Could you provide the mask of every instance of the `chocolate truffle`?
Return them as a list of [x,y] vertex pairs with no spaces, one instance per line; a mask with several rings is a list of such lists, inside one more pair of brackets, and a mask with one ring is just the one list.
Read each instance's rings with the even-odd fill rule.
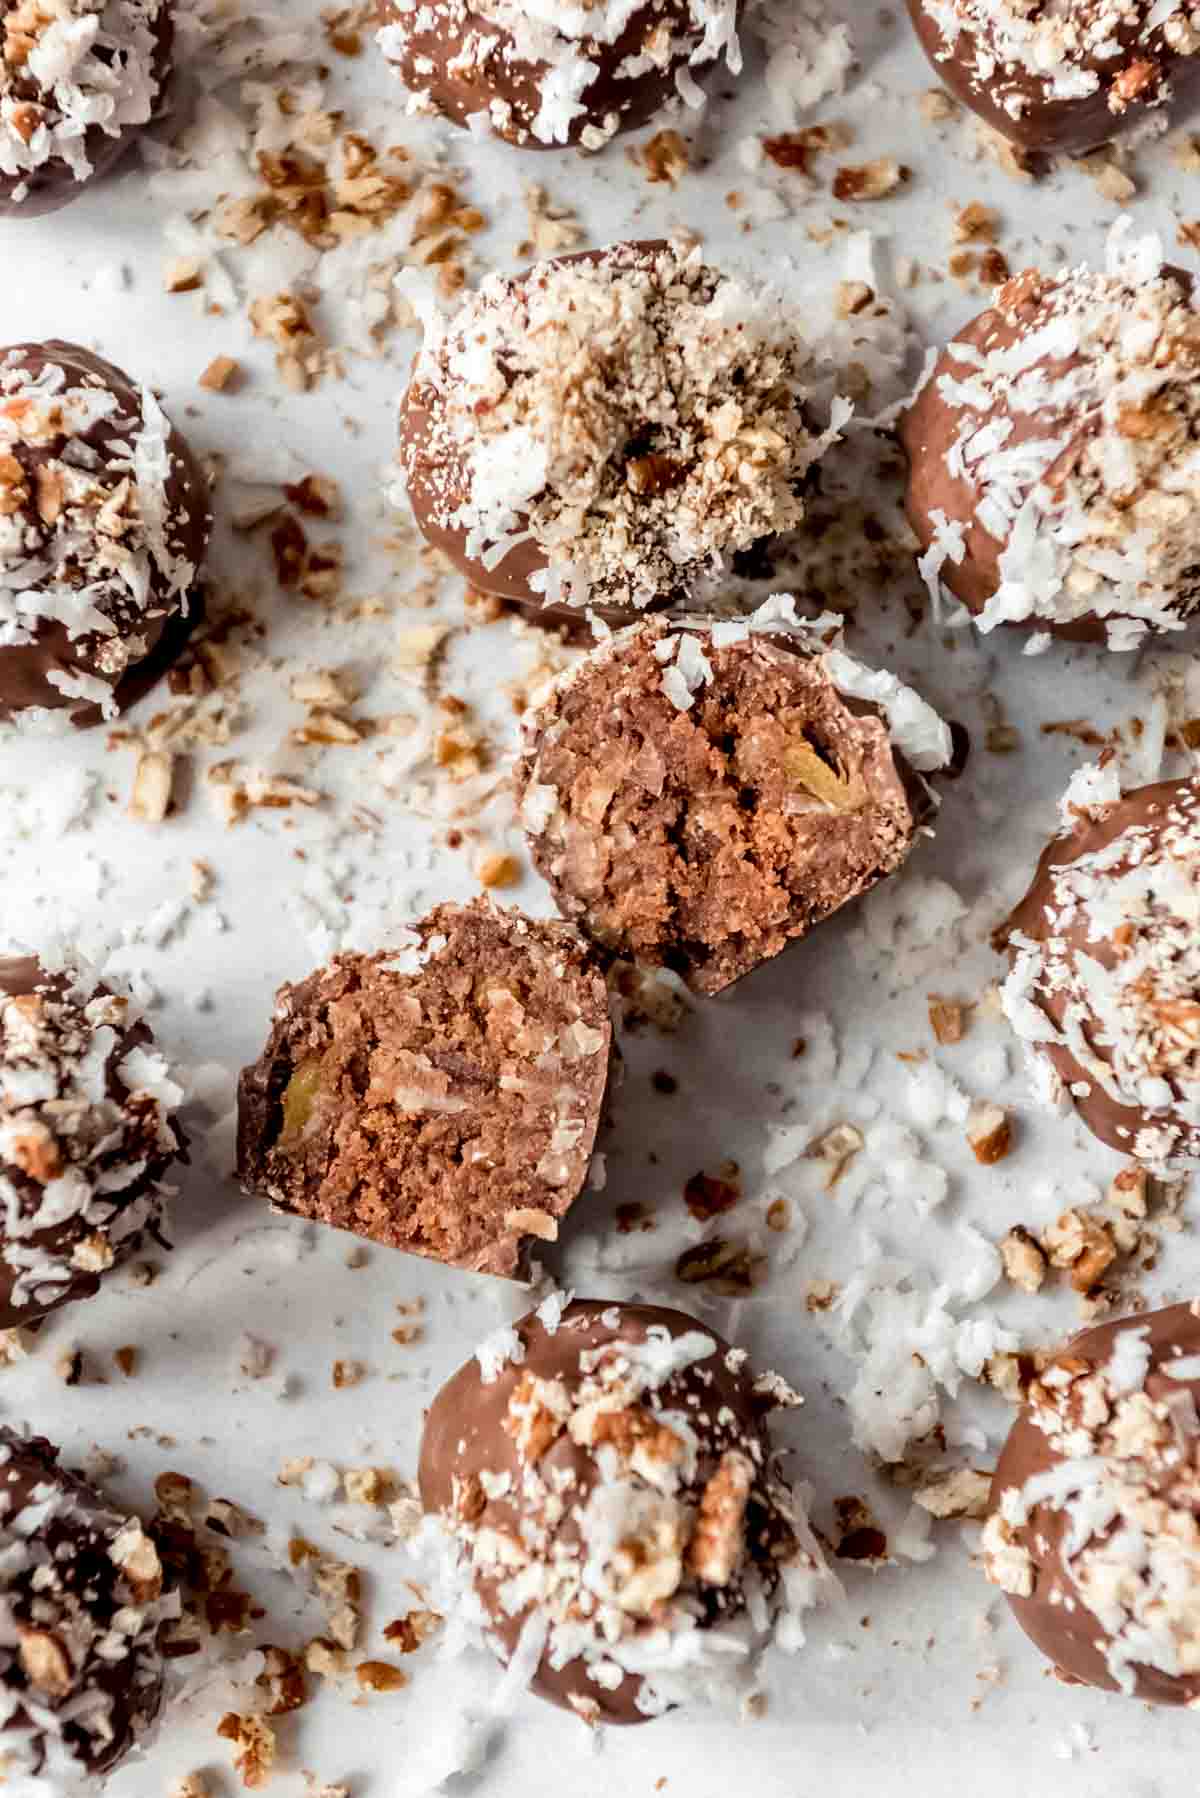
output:
[[1181,0],[1062,0],[1055,5],[1030,4],[1028,0],[907,0],[917,35],[936,72],[954,94],[993,128],[1026,150],[1078,155],[1131,128],[1177,94],[1190,96],[1200,78],[1200,35],[1193,6]]
[[1006,1592],[1020,1626],[1067,1679],[1161,1704],[1194,1705],[1200,1702],[1200,1424],[1200,1306],[1183,1304],[1089,1329],[1067,1344],[1034,1382],[997,1465],[983,1538],[985,1572]]
[[399,459],[419,528],[479,590],[521,604],[642,608],[688,597],[705,576],[720,575],[734,553],[796,526],[803,519],[803,479],[836,431],[817,437],[807,419],[805,386],[813,358],[783,297],[704,266],[697,252],[661,244],[626,244],[592,255],[539,263],[515,278],[492,274],[450,319],[431,317],[402,408]]
[[1003,1008],[1025,1044],[1037,1092],[1063,1112],[1071,1108],[1100,1140],[1166,1175],[1187,1172],[1200,1156],[1200,781],[1174,779],[1121,794],[1115,765],[1078,774],[1062,805],[1063,828],[1043,852],[1032,885],[1003,928],[1012,965],[1002,992]]
[[58,1466],[58,1451],[42,1438],[26,1438],[6,1426],[0,1429],[0,1751],[6,1787],[19,1798],[68,1798],[97,1791],[97,1785],[145,1735],[158,1713],[164,1677],[159,1630],[176,1607],[163,1590],[163,1571],[154,1545],[138,1519],[115,1511],[89,1484]]
[[4,0],[0,7],[0,215],[31,216],[55,211],[73,200],[85,184],[112,167],[158,110],[170,67],[173,30],[170,0]]
[[427,1416],[420,1458],[420,1494],[425,1510],[438,1516],[485,1635],[503,1661],[517,1664],[538,1694],[592,1722],[636,1723],[681,1702],[714,1702],[743,1686],[775,1615],[811,1604],[827,1575],[797,1497],[779,1477],[764,1419],[773,1407],[800,1402],[774,1374],[755,1380],[744,1354],[683,1313],[646,1306],[554,1299],[488,1340],[437,1396]]
[[271,1034],[260,1060],[242,1071],[239,1089],[238,1167],[243,1186],[283,1210],[472,1271],[522,1277],[532,1244],[556,1239],[559,1222],[585,1186],[609,1076],[612,1036],[604,977],[583,940],[568,925],[541,922],[480,902],[436,907],[391,953],[338,955],[328,967],[279,991]]
[[985,633],[1001,623],[1131,650],[1148,634],[1179,630],[1200,601],[1200,487],[1196,480],[1200,411],[1200,323],[1190,277],[1163,265],[1156,238],[1125,247],[1110,241],[1108,273],[1078,267],[1055,279],[1028,270],[1000,287],[993,304],[946,347],[901,425],[909,462],[908,513],[924,553],[920,567],[936,596],[938,579],[964,603]]
[[741,69],[736,0],[604,0],[604,4],[549,4],[542,0],[381,0],[378,44],[411,92],[410,110],[442,116],[484,137],[492,135],[524,148],[543,149],[572,145],[597,151],[617,133],[640,128],[674,100],[699,109],[706,99],[695,77],[723,60],[732,74]]
[[75,345],[54,341],[0,350],[0,717],[37,731],[114,718],[145,691],[180,652],[199,614],[198,578],[209,530],[207,488],[191,453],[148,388],[137,388],[121,371]]
[[95,1295],[105,1272],[128,1259],[156,1229],[172,1191],[162,1179],[184,1148],[183,1134],[171,1115],[184,1097],[154,1046],[151,1032],[127,999],[111,991],[86,965],[47,958],[45,964],[31,957],[0,959],[0,1190],[5,1214],[0,1239],[0,1329],[30,1323],[67,1303]]
[[865,669],[837,646],[835,631],[800,626],[790,600],[780,595],[749,619],[713,624],[648,620],[608,639],[564,674],[529,719],[518,777],[523,818],[535,863],[550,883],[560,908],[610,953],[673,969],[700,993],[717,993],[901,865],[932,802],[916,771],[940,768],[951,758],[950,730],[924,702],[890,675]]

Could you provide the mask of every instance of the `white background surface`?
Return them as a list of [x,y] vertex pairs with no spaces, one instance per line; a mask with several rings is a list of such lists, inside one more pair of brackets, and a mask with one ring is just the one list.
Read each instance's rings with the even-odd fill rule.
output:
[[[385,943],[388,924],[475,890],[470,857],[445,848],[446,823],[422,817],[417,782],[365,749],[281,750],[302,709],[287,698],[286,672],[325,666],[356,670],[367,716],[411,708],[412,688],[387,668],[397,631],[430,615],[404,611],[412,569],[373,552],[390,523],[379,495],[410,340],[393,340],[393,362],[348,358],[346,378],[304,398],[286,395],[240,310],[209,318],[200,296],[166,297],[160,275],[181,215],[135,165],[49,221],[0,222],[0,343],[56,334],[88,343],[157,387],[198,447],[265,481],[336,472],[348,498],[349,592],[384,596],[384,616],[354,623],[276,591],[257,544],[231,535],[220,488],[215,573],[251,593],[266,635],[243,659],[243,725],[229,748],[195,755],[193,788],[179,816],[153,831],[125,816],[132,757],[95,733],[50,746],[2,743],[4,934],[33,943],[64,925],[91,944],[125,934],[116,963],[153,988],[151,1018],[167,1054],[199,1073],[192,1160],[173,1219],[174,1252],[148,1291],[119,1274],[93,1304],[51,1321],[28,1362],[0,1373],[0,1408],[63,1443],[69,1462],[97,1442],[121,1457],[117,1495],[146,1507],[155,1475],[172,1467],[269,1522],[271,1536],[234,1549],[237,1584],[253,1583],[267,1613],[250,1639],[296,1646],[321,1625],[272,1554],[291,1529],[360,1560],[368,1573],[368,1653],[390,1655],[377,1631],[409,1604],[403,1548],[346,1540],[380,1523],[361,1509],[317,1506],[274,1482],[281,1458],[302,1453],[413,1474],[422,1406],[486,1331],[525,1307],[519,1294],[376,1249],[351,1271],[346,1240],[273,1217],[231,1181],[233,1077],[262,1044],[274,989],[340,945]],[[889,1188],[881,1162],[860,1198],[822,1196],[805,1166],[762,1175],[771,1124],[912,1121],[902,1049],[933,1048],[924,1013],[928,989],[975,997],[1000,970],[985,937],[1024,882],[1081,747],[1040,724],[1084,716],[1104,729],[1146,716],[1165,669],[1180,669],[1186,641],[1131,659],[1060,649],[1026,660],[1020,641],[914,629],[899,597],[863,580],[849,647],[901,671],[974,733],[977,755],[901,879],[919,910],[925,879],[949,880],[968,911],[912,986],[854,942],[863,914],[850,912],[664,1037],[648,1029],[629,1039],[604,1194],[579,1202],[554,1269],[583,1295],[664,1298],[701,1311],[803,1390],[808,1406],[784,1426],[824,1527],[839,1494],[866,1494],[890,1530],[907,1508],[852,1449],[845,1400],[856,1366],[836,1319],[805,1312],[808,1281],[853,1274],[865,1228],[927,1283],[979,1265],[980,1247],[1018,1221],[1045,1226],[1090,1178],[1099,1192],[1119,1164],[1073,1126],[1033,1114],[1002,1024],[983,1018],[941,1061],[971,1093],[1014,1105],[1018,1150],[996,1170],[975,1168],[957,1124],[918,1130],[924,1154],[951,1175],[948,1201],[926,1220]],[[529,1699],[490,1744],[480,1772],[448,1788],[489,1798],[667,1793],[702,1798],[880,1794],[1165,1798],[1192,1782],[1196,1721],[1056,1685],[969,1561],[969,1533],[937,1524],[933,1559],[876,1573],[840,1562],[846,1601],[814,1622],[805,1654],[770,1664],[768,1715],[753,1723],[674,1717],[592,1743],[578,1723]],[[734,99],[714,105],[698,137],[709,164],[672,188],[648,184],[619,141],[595,161],[482,149],[445,129],[408,121],[373,54],[331,71],[334,101],[393,140],[445,151],[492,222],[487,258],[507,265],[525,233],[521,183],[535,178],[578,209],[590,243],[696,228],[712,262],[749,266],[802,293],[842,275],[844,248],[813,243],[832,215],[876,233],[884,269],[898,252],[944,271],[954,207],[979,198],[997,207],[1010,266],[1099,257],[1115,209],[1077,168],[1025,185],[977,156],[970,122],[930,133],[916,103],[932,80],[902,18],[834,0],[830,15],[851,20],[861,65],[848,90],[802,118],[849,122],[854,144],[813,164],[814,188],[780,175],[791,210],[744,232],[722,197],[735,187],[771,209],[740,159],[744,139],[797,122],[770,112],[754,50]],[[353,1682],[281,1724],[280,1798],[303,1792],[302,1769],[347,1782],[355,1798],[402,1798],[454,1765],[451,1733],[466,1701],[480,1709],[493,1674],[481,1665],[440,1666],[426,1649],[405,1692],[355,1702]],[[743,1165],[747,1196],[725,1233],[755,1232],[772,1256],[767,1284],[736,1308],[673,1281],[674,1256],[702,1233],[682,1209],[683,1182],[733,1156]],[[111,1787],[118,1798],[156,1798],[183,1771],[212,1768],[214,1792],[236,1789],[214,1725],[225,1696],[192,1700]],[[308,778],[328,796],[313,814],[265,813],[226,831],[204,792],[203,766],[227,755]],[[504,623],[454,638],[447,685],[497,720],[508,712],[502,682],[535,655]],[[1161,142],[1134,152],[1137,224],[1173,240],[1193,187]],[[906,193],[871,207],[833,207],[827,189],[835,166],[893,154],[914,170]],[[1070,1296],[1020,1302],[998,1286],[963,1315],[999,1316],[1029,1344],[1051,1341],[1075,1320]],[[928,278],[903,296],[923,341],[935,341],[980,309],[980,292]],[[1197,1251],[1187,1230],[1169,1239],[1149,1294],[1173,1299],[1196,1291]],[[951,1438],[967,1416],[991,1441],[950,1455],[990,1465],[1008,1413],[969,1394],[946,1411]],[[818,1080],[790,1052],[816,1012],[832,1019],[841,1068]],[[252,378],[237,397],[201,393],[195,378],[220,353],[239,356]],[[246,1329],[274,1346],[276,1378],[255,1384],[237,1373],[236,1342]],[[1016,755],[982,754],[982,722],[996,700],[1021,733]],[[246,298],[276,286],[267,249],[227,262]],[[618,1237],[608,1225],[614,1205],[634,1199],[657,1209],[654,1233]],[[778,1193],[790,1194],[809,1234],[768,1238],[761,1216]],[[75,1343],[105,1380],[64,1389],[53,1362]],[[426,1298],[424,1340],[396,1346],[397,1302]],[[202,855],[218,875],[210,904],[188,904],[188,862]],[[330,1389],[336,1356],[360,1358],[372,1371],[353,1392]],[[221,189],[209,166],[185,178],[200,209]],[[111,1364],[120,1345],[139,1346],[139,1371],[125,1382]],[[332,342],[346,322],[336,293],[320,309]],[[511,898],[544,910],[545,893],[531,876]],[[371,836],[353,825],[354,800],[383,821]],[[650,1088],[659,1067],[680,1081],[672,1099]],[[460,623],[461,595],[449,581],[441,612]],[[503,841],[504,802],[494,806],[487,842]],[[203,58],[187,55],[189,83],[207,80]],[[166,901],[179,915],[161,943]]]

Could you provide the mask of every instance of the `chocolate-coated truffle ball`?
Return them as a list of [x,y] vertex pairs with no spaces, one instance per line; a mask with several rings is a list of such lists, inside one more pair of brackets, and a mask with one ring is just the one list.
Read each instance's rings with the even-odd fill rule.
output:
[[0,959],[0,1189],[5,1211],[0,1236],[0,1329],[27,1324],[71,1301],[95,1295],[106,1271],[130,1258],[156,1229],[172,1191],[162,1183],[166,1173],[183,1151],[184,1138],[172,1115],[183,1096],[153,1044],[151,1031],[126,998],[113,992],[82,964],[57,961],[52,969],[31,957]]
[[181,650],[200,613],[198,579],[209,530],[207,488],[191,453],[148,388],[137,388],[121,371],[77,346],[54,341],[0,351],[0,717],[37,730],[112,719],[149,688]]
[[49,213],[71,202],[87,183],[113,166],[159,109],[170,66],[173,35],[171,0],[0,0],[0,213],[22,217]]
[[1067,1679],[1163,1704],[1194,1705],[1200,1701],[1200,1374],[1200,1306],[1183,1304],[1089,1329],[1067,1344],[1035,1381],[998,1461],[983,1539],[985,1572],[1006,1592],[1019,1624]]
[[100,1782],[142,1738],[157,1716],[163,1684],[162,1623],[173,1613],[157,1551],[138,1519],[115,1511],[89,1484],[58,1467],[58,1451],[42,1438],[28,1439],[7,1427],[0,1428],[0,1754],[6,1787],[18,1798],[71,1798],[96,1792]]
[[280,988],[271,1033],[261,1058],[241,1073],[237,1164],[244,1187],[285,1211],[474,1271],[521,1277],[532,1245],[556,1238],[559,1222],[585,1185],[609,1077],[612,1037],[604,977],[582,939],[568,925],[541,922],[479,902],[435,908],[391,953],[341,955],[301,983]]
[[450,320],[431,320],[402,408],[399,459],[420,530],[482,591],[525,605],[615,606],[635,610],[686,597],[740,552],[801,522],[803,479],[829,440],[815,436],[806,418],[805,383],[813,362],[792,308],[778,295],[705,267],[696,253],[661,244],[627,244],[593,255],[537,264],[517,277],[489,276]]
[[1095,771],[1095,797],[1072,785],[1063,804],[1063,830],[1044,851],[1030,889],[1004,926],[1012,966],[1002,994],[1005,1011],[1026,1045],[1036,1090],[1059,1110],[1073,1109],[1100,1140],[1166,1175],[1187,1171],[1200,1157],[1200,781],[1164,781],[1121,795],[1115,769]]
[[1200,601],[1200,486],[1196,478],[1200,417],[1200,322],[1190,277],[1162,264],[1157,239],[1111,249],[1107,274],[1078,267],[1057,278],[1028,271],[1000,287],[993,304],[947,346],[901,426],[909,463],[908,512],[924,553],[921,569],[935,591],[938,579],[967,606],[984,632],[1002,623],[1130,650],[1149,633],[1179,630]]
[[616,133],[640,128],[672,101],[700,108],[705,98],[695,78],[724,59],[731,73],[741,69],[736,0],[606,0],[603,5],[517,0],[380,0],[379,46],[411,91],[411,110],[438,114],[483,136],[493,135],[524,148],[543,149],[569,145],[598,150]]
[[902,864],[932,803],[916,769],[933,770],[951,760],[950,730],[923,701],[889,675],[868,670],[818,633],[797,626],[792,602],[779,597],[749,620],[707,625],[649,620],[611,638],[569,669],[526,722],[526,748],[517,772],[522,814],[536,865],[550,882],[560,908],[610,953],[673,969],[700,993],[717,993]]
[[484,1615],[486,1632],[501,1660],[519,1659],[537,1693],[593,1722],[637,1723],[677,1703],[715,1701],[743,1682],[775,1612],[812,1603],[824,1569],[799,1503],[776,1470],[764,1417],[777,1405],[799,1402],[774,1374],[755,1380],[744,1354],[685,1314],[646,1306],[553,1300],[488,1340],[439,1393],[425,1420],[419,1475],[422,1505],[440,1516]]
[[954,94],[997,131],[1027,150],[1079,154],[1144,121],[1148,112],[1176,96],[1191,95],[1200,80],[1200,35],[1193,6],[1183,0],[1062,0],[1055,5],[1029,4],[1027,0],[907,0],[917,34],[936,72]]

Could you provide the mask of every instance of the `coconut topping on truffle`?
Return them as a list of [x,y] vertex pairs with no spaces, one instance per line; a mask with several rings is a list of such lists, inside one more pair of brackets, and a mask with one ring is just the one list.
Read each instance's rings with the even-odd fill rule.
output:
[[93,172],[88,134],[99,132],[112,139],[152,118],[160,84],[156,66],[159,53],[159,23],[166,0],[8,0],[0,9],[0,177],[18,178],[12,198],[22,199],[21,179],[54,163],[63,164],[80,183]]
[[177,1601],[163,1590],[163,1572],[157,1551],[138,1519],[115,1512],[83,1481],[57,1467],[57,1452],[43,1439],[27,1440],[8,1427],[0,1429],[0,1756],[4,1787],[21,1798],[69,1798],[96,1791],[99,1780],[149,1728],[160,1706],[163,1666],[158,1636],[163,1622],[178,1612]]
[[1200,783],[1182,780],[1139,790],[1072,819],[1075,842],[1069,833],[1051,845],[1008,939],[1014,963],[1002,992],[1006,1014],[1033,1051],[1040,1084],[1052,1101],[1078,1103],[1086,1118],[1093,1099],[1133,1114],[1105,1139],[1122,1141],[1128,1152],[1164,1172],[1184,1171],[1200,1152]]
[[434,523],[466,531],[466,552],[491,566],[529,539],[549,562],[529,583],[546,600],[583,606],[595,600],[636,607],[685,594],[700,574],[719,571],[732,553],[801,522],[801,479],[825,446],[806,421],[804,381],[813,359],[797,328],[794,306],[780,295],[705,267],[696,250],[627,244],[598,256],[540,264],[516,278],[491,275],[452,319],[430,321],[408,400],[428,410],[428,432],[402,441],[401,465],[427,487]]
[[49,345],[0,354],[0,651],[33,646],[45,625],[59,626],[71,646],[83,645],[88,666],[48,667],[43,679],[66,699],[99,704],[107,718],[117,716],[113,686],[151,648],[152,624],[166,613],[186,610],[197,575],[196,563],[181,548],[197,531],[179,498],[170,423],[150,390],[122,392],[100,377],[108,365],[96,363],[96,377],[83,379],[75,350],[71,362],[55,360]]
[[100,1276],[137,1249],[145,1231],[157,1225],[171,1191],[161,1179],[181,1150],[182,1139],[171,1119],[184,1096],[128,999],[104,988],[93,971],[76,963],[52,973],[31,959],[0,961],[0,1195],[5,1210],[0,1241],[0,1318],[5,1326],[35,1318],[65,1299],[94,1292]]
[[1182,1305],[1090,1331],[1067,1347],[1032,1385],[998,1468],[983,1544],[986,1573],[1011,1597],[1022,1625],[1070,1676],[1162,1702],[1196,1702],[1200,1687],[1200,1429],[1195,1401],[1198,1327],[1194,1308]]
[[714,623],[649,621],[627,628],[569,669],[526,721],[526,748],[518,773],[523,818],[535,858],[563,910],[610,951],[673,968],[701,992],[719,991],[903,863],[932,801],[914,770],[935,770],[951,760],[951,731],[930,707],[892,675],[867,669],[839,647],[837,619],[798,622],[789,596],[776,596],[751,618]]
[[1200,22],[1190,0],[1065,0],[1049,7],[1026,0],[920,0],[921,8],[937,26],[944,46],[938,57],[958,59],[972,83],[987,91],[992,101],[1015,121],[1039,104],[1080,100],[1104,90],[1108,112],[1118,120],[1133,103],[1160,104],[1171,96],[1161,58],[1164,48],[1174,55],[1190,55],[1200,48]]
[[519,1658],[540,1693],[592,1720],[632,1722],[659,1714],[673,1703],[716,1700],[737,1690],[781,1605],[810,1605],[826,1572],[800,1505],[775,1468],[763,1418],[775,1405],[801,1402],[780,1382],[755,1382],[742,1357],[681,1313],[596,1302],[573,1302],[553,1321],[531,1314],[515,1328],[516,1355],[486,1385],[473,1361],[439,1394],[428,1420],[421,1461],[421,1496],[450,1532],[504,1659]]
[[[1105,273],[1080,266],[1055,279],[1026,272],[999,289],[994,308],[942,356],[923,404],[940,403],[959,421],[944,460],[947,485],[959,484],[960,506],[930,512],[931,545],[921,567],[933,584],[964,560],[964,529],[976,526],[998,545],[998,583],[976,615],[982,631],[1010,621],[1063,625],[1085,618],[1103,619],[1110,649],[1130,649],[1148,632],[1179,630],[1200,601],[1200,320],[1190,279],[1163,265],[1157,238],[1129,244],[1115,234]],[[909,454],[920,459],[919,431],[913,431]]]
[[703,95],[690,73],[724,58],[731,73],[741,69],[735,0],[528,0],[389,0],[377,40],[385,56],[399,66],[414,93],[414,106],[460,114],[460,94],[478,93],[479,111],[462,119],[514,142],[548,146],[579,142],[586,149],[598,149],[626,122],[623,114],[636,107],[635,124],[657,109],[652,100],[677,92],[688,105],[702,105]]

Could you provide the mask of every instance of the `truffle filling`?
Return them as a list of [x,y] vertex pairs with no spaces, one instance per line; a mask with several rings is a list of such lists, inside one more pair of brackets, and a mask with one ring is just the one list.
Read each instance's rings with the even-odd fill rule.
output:
[[165,0],[6,0],[0,7],[0,176],[18,180],[54,162],[63,162],[78,182],[94,172],[88,152],[88,133],[98,131],[113,138],[152,119],[159,83],[155,71],[159,23]]
[[539,862],[572,915],[609,949],[678,969],[703,990],[717,990],[785,945],[906,859],[917,821],[883,720],[848,707],[822,659],[754,638],[724,642],[729,630],[672,632],[665,623],[636,627],[590,658],[537,718],[523,769],[523,817]]
[[793,528],[803,517],[800,483],[823,446],[805,423],[804,379],[812,358],[783,299],[706,268],[696,254],[632,247],[589,259],[543,264],[518,279],[490,276],[450,323],[434,324],[414,370],[412,398],[430,414],[427,436],[408,440],[401,454],[408,476],[420,472],[438,525],[467,532],[467,553],[491,566],[529,537],[553,565],[532,575],[530,584],[546,601],[584,605],[592,598],[639,607],[679,592],[689,580],[764,536]]
[[604,981],[582,963],[578,949],[541,926],[508,929],[485,915],[446,908],[429,922],[414,946],[393,956],[343,956],[299,988],[285,989],[265,1064],[265,1112],[261,1119],[243,1094],[242,1174],[285,1208],[378,1240],[460,1265],[516,1272],[522,1238],[553,1238],[587,1171],[607,1075],[610,1035]]

